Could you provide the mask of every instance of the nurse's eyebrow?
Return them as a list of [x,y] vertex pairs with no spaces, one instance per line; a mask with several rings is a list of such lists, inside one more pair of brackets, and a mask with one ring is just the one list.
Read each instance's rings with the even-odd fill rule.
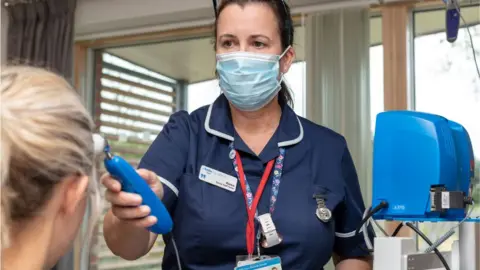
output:
[[253,34],[255,35],[251,35],[251,38],[255,39],[256,38],[263,38],[268,40],[269,42],[271,39],[269,37],[261,34]]
[[224,34],[219,37],[221,38],[236,38],[236,36],[232,34]]

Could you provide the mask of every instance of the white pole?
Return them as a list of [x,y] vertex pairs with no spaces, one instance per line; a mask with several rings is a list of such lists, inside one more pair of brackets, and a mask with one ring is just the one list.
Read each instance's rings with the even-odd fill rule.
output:
[[459,228],[459,239],[460,269],[463,270],[480,270],[480,224],[472,222],[466,222],[461,224]]

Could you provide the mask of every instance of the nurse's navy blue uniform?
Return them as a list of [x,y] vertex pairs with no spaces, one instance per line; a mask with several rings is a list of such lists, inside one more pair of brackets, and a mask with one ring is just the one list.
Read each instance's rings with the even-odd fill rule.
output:
[[[283,170],[274,212],[272,217],[278,231],[283,237],[283,242],[277,246],[262,250],[262,255],[280,255],[284,269],[315,270],[322,269],[334,253],[345,258],[368,256],[362,235],[350,237],[361,221],[365,208],[362,198],[355,168],[345,140],[341,135],[298,116],[288,105],[282,105],[282,115],[278,129],[259,156],[255,155],[235,132],[227,99],[222,94],[212,105],[203,107],[189,114],[183,111],[173,114],[141,161],[139,167],[151,170],[157,174],[164,185],[165,194],[163,200],[174,220],[173,236],[179,253],[183,269],[202,270],[234,270],[237,255],[247,255],[246,236],[247,213],[244,196],[239,184],[234,192],[209,184],[199,179],[199,169],[203,166],[237,177],[229,154],[231,141],[240,155],[248,183],[255,194],[267,163],[279,155],[279,147],[286,149]],[[176,255],[170,236],[164,236],[166,246],[162,268],[166,270],[177,269]],[[316,217],[317,203],[313,195],[323,195],[326,199],[326,205],[333,213],[332,219],[325,224]],[[258,215],[268,213],[272,186],[272,173],[258,205]]]

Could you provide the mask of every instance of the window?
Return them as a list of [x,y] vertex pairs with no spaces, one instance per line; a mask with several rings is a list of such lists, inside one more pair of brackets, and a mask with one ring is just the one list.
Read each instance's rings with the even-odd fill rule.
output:
[[285,78],[286,82],[290,87],[292,92],[292,96],[294,100],[294,110],[297,114],[301,116],[305,116],[306,112],[305,103],[305,94],[306,88],[305,84],[306,78],[306,63],[303,61],[299,62],[293,63],[289,71],[285,74]]
[[378,113],[384,112],[384,60],[383,56],[382,33],[382,17],[372,17],[370,21],[370,45],[371,43],[370,52],[370,95],[371,129],[373,134],[375,130],[376,117]]
[[217,97],[221,94],[221,91],[218,82],[215,78],[214,80],[210,80],[202,82],[197,83],[189,84],[187,88],[188,93],[187,94],[188,100],[187,109],[189,113],[190,113],[203,106],[213,103]]
[[[171,115],[176,109],[176,90],[178,86],[176,81],[157,73],[107,53],[101,53],[97,62],[102,69],[98,71],[96,83],[96,101],[95,120],[99,130],[108,140],[113,152],[120,155],[135,167],[149,146],[158,134]],[[97,236],[93,242],[91,256],[91,269],[112,270],[130,269],[128,270],[152,269],[160,265],[163,255],[163,242],[160,237],[156,244],[148,255],[136,261],[125,261],[114,255],[107,247],[103,235],[103,215],[96,230]],[[110,206],[105,202],[104,215]],[[105,194],[102,189],[101,194]]]
[[[452,44],[446,41],[445,26],[445,10],[440,10],[415,13],[415,110],[438,114],[461,124],[468,130],[477,160],[480,159],[480,127],[479,123],[480,107],[480,79],[477,73],[469,34],[466,28],[462,28],[459,32],[457,41]],[[480,7],[479,5],[462,8],[462,15],[470,26],[470,32],[472,36],[473,44],[476,48],[477,61],[480,59]],[[421,224],[421,228],[433,241],[445,233],[454,223],[437,223],[435,224]],[[452,242],[458,235],[456,234],[440,248],[448,251],[451,246]],[[480,216],[480,208],[477,206],[473,216]],[[476,187],[476,201],[480,199],[478,195],[480,187]],[[421,241],[422,247],[425,247],[425,242]]]
[[383,55],[383,45],[378,45],[370,47],[370,96],[371,118],[371,126],[372,134],[374,133],[377,113],[378,114],[384,111],[384,81],[383,72],[384,68]]
[[[384,111],[384,68],[383,53],[384,53],[382,41],[382,18],[375,16],[370,19],[370,44],[369,69],[370,97],[370,119],[371,123],[372,143],[375,130],[376,115]],[[381,235],[381,231],[375,225],[373,227],[378,235]],[[368,186],[363,188],[372,190],[372,179]],[[380,226],[384,227],[384,221],[377,221]],[[369,203],[370,199],[369,197],[367,203]]]
[[[187,108],[189,112],[191,112],[205,105],[210,104],[220,95],[221,91],[218,85],[218,80],[216,79],[206,81],[189,85],[187,90],[188,104]],[[305,115],[304,101],[305,91],[305,61],[293,63],[289,71],[284,77],[292,92],[294,101],[294,109],[297,114],[301,116]]]

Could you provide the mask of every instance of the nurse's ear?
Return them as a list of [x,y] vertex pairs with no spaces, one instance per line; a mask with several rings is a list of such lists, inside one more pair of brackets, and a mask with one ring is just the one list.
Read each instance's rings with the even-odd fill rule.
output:
[[296,54],[294,49],[291,45],[284,53],[283,57],[280,60],[280,71],[282,74],[286,74],[291,66],[295,58]]

